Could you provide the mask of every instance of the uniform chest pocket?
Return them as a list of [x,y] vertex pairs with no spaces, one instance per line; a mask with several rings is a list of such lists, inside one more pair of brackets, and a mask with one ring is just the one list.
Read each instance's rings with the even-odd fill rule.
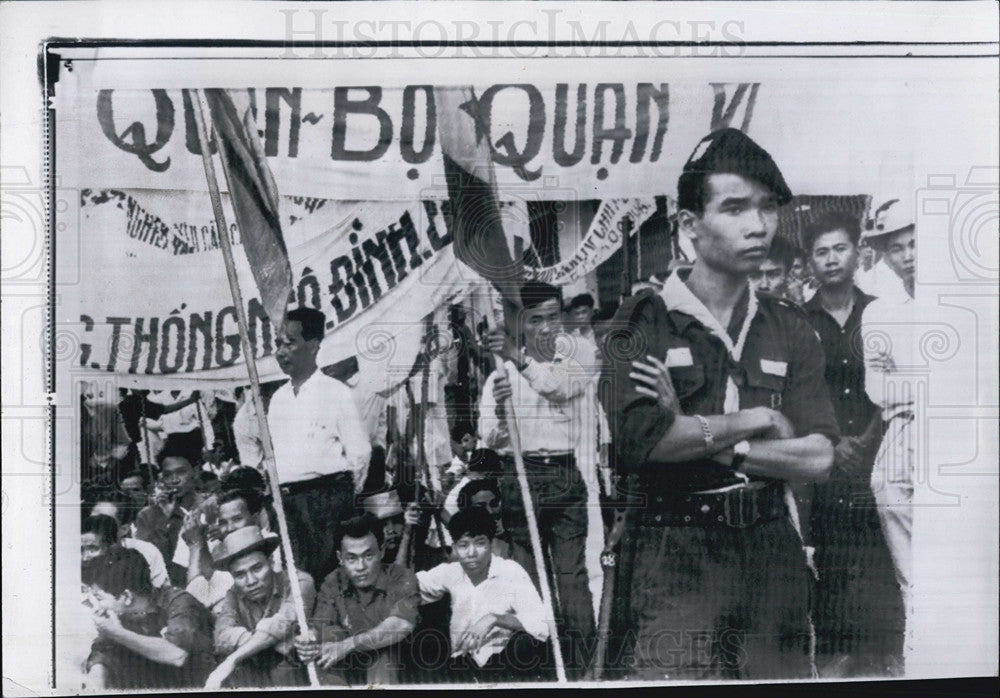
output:
[[757,361],[746,367],[746,388],[750,402],[745,406],[765,406],[774,409],[780,409],[782,405],[782,398],[787,382],[787,362],[779,360]]
[[700,365],[688,365],[690,366],[670,367],[669,369],[674,388],[679,398],[686,398],[696,393],[701,389],[705,382],[705,376],[704,367]]

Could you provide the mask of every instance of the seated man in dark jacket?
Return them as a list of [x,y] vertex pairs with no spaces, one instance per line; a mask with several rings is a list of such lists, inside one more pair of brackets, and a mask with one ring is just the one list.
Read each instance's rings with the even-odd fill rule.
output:
[[107,554],[96,557],[83,567],[83,583],[89,587],[88,602],[94,611],[93,619],[99,633],[85,666],[89,687],[101,689],[157,689],[201,687],[212,666],[211,617],[207,610],[187,593],[167,585],[155,590],[150,581],[148,565],[141,554],[133,550],[117,548]]

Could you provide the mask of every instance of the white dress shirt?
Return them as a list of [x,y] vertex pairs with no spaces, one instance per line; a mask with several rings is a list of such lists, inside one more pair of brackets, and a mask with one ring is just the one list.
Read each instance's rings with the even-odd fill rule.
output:
[[[281,386],[272,397],[266,414],[272,439],[280,484],[309,480],[338,472],[351,472],[354,476],[356,492],[361,490],[367,473],[371,451],[370,442],[349,387],[317,370],[295,392],[289,382]],[[248,443],[247,434],[255,424],[251,400],[240,410],[238,443],[243,464],[254,464],[246,459],[261,458],[257,448]]]
[[155,588],[161,587],[168,582],[168,575],[163,556],[159,549],[153,543],[132,537],[126,537],[119,540],[123,548],[134,550],[140,553],[146,560],[149,568],[152,586]]
[[[526,632],[537,640],[544,641],[549,637],[549,614],[525,569],[517,562],[492,556],[486,579],[477,585],[473,584],[458,562],[443,563],[430,570],[416,573],[423,602],[431,603],[440,599],[447,593],[451,596],[451,613],[450,632],[453,657],[462,653],[455,648],[463,633],[487,614],[514,614]],[[479,666],[484,666],[491,656],[502,651],[513,634],[511,630],[495,626],[486,637],[479,649],[471,654]]]
[[[584,426],[589,422],[586,411],[594,407],[586,398],[588,385],[597,379],[597,366],[586,366],[564,355],[557,354],[552,362],[540,362],[529,359],[527,367],[520,373],[510,360],[505,365],[513,393],[512,399],[523,453],[558,454],[576,453],[581,444],[588,441]],[[493,393],[497,372],[493,371],[483,385],[479,408],[479,435],[487,447],[501,453],[512,453],[506,423],[496,418],[496,403]]]

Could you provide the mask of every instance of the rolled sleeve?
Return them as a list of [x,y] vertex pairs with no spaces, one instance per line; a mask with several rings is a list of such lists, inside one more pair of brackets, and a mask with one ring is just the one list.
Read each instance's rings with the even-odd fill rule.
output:
[[[297,618],[294,600],[286,579],[285,586],[285,595],[279,608],[275,613],[260,620],[254,631],[269,635],[277,642],[282,642],[291,638],[297,626]],[[304,606],[309,609],[316,600],[314,583],[310,575],[300,571],[298,572],[299,584]]]
[[390,568],[395,567],[391,572],[390,588],[388,595],[390,606],[388,617],[397,617],[415,626],[419,619],[419,607],[422,600],[416,575],[410,570],[393,564]]
[[519,564],[513,563],[507,567],[508,582],[513,596],[513,611],[526,632],[537,640],[543,641],[549,638],[549,626],[545,619],[549,615],[527,572]]
[[790,384],[786,390],[782,402],[782,411],[792,423],[798,436],[813,434],[823,434],[836,446],[840,437],[839,428],[825,375],[826,363],[821,343],[815,331],[806,318],[796,316],[790,328],[791,365],[789,371]]
[[417,572],[415,576],[418,582],[420,596],[424,604],[436,602],[442,598],[448,591],[448,581],[447,577],[450,563],[443,563],[438,565],[430,570]]
[[167,610],[167,624],[161,632],[161,636],[172,644],[189,652],[195,652],[206,648],[212,644],[210,622],[206,609],[191,596],[185,592],[179,592],[169,604]]
[[228,655],[247,642],[251,636],[251,632],[242,623],[239,613],[235,591],[230,591],[220,604],[215,619],[215,624],[213,636],[214,653],[221,655]]

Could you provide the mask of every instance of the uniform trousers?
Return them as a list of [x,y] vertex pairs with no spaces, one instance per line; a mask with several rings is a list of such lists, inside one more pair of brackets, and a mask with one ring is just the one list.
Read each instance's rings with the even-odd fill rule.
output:
[[800,679],[813,677],[812,630],[809,613],[811,579],[801,541],[787,516],[744,528],[721,526],[638,526],[635,530],[635,552],[630,595],[630,625],[624,647],[628,677],[641,680],[764,679]]

